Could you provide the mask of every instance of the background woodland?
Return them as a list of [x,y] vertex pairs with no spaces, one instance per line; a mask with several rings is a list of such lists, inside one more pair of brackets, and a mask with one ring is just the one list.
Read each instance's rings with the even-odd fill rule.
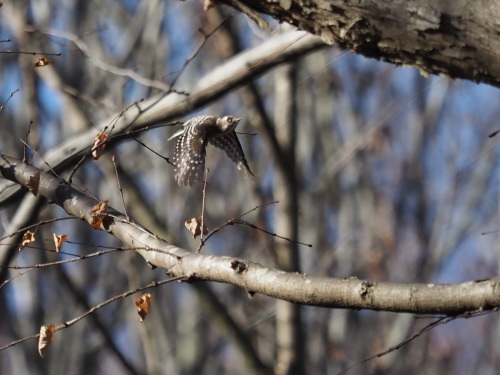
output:
[[[356,22],[326,33],[284,14],[286,0],[271,9],[246,1],[253,9],[279,12],[284,23],[262,14],[269,26],[265,31],[247,16],[228,6],[216,6],[205,12],[203,3],[191,1],[96,1],[56,0],[49,3],[18,0],[0,2],[0,153],[22,160],[48,171],[43,159],[65,180],[92,146],[93,137],[106,131],[116,135],[98,161],[88,157],[72,174],[73,185],[129,216],[132,220],[180,249],[195,252],[200,243],[184,228],[184,221],[202,214],[203,184],[181,189],[174,181],[174,168],[164,158],[172,157],[175,143],[167,141],[184,120],[199,114],[221,115],[232,114],[243,119],[236,130],[256,179],[245,178],[222,152],[209,147],[204,223],[211,230],[257,207],[241,219],[265,231],[237,224],[224,227],[204,244],[200,254],[235,257],[280,270],[322,277],[400,283],[458,283],[499,277],[499,137],[487,137],[500,128],[498,48],[488,56],[446,59],[446,52],[430,61],[420,59],[431,54],[414,46],[405,50],[404,40],[390,45],[409,60],[397,59],[384,48],[377,52],[364,43],[371,28],[363,22],[373,14],[360,12]],[[145,321],[140,324],[134,301],[140,294],[119,299],[58,333],[43,359],[37,354],[36,339],[0,350],[0,373],[19,374],[67,373],[165,374],[336,373],[405,341],[440,316],[353,309],[336,309],[294,304],[223,283],[196,282],[167,284],[151,289],[152,307]],[[0,347],[38,333],[41,325],[68,322],[110,298],[166,278],[164,267],[150,268],[143,257],[115,237],[69,217],[61,207],[3,180],[0,186],[1,223],[0,274]],[[457,319],[430,330],[397,350],[348,370],[347,374],[497,374],[500,368],[500,323],[498,313],[490,312],[468,319]],[[40,222],[33,243],[18,252],[24,228]],[[102,255],[37,269],[21,268],[112,250]],[[52,233],[69,235],[59,254],[55,252]],[[436,33],[461,35],[461,29],[427,27]],[[288,20],[308,31],[318,31],[316,38],[287,24]],[[476,66],[475,70],[457,68],[460,60]],[[43,57],[53,65],[34,67],[36,60]],[[495,45],[486,31],[481,46]],[[415,12],[432,24],[424,7]],[[133,135],[126,131],[150,127]]]

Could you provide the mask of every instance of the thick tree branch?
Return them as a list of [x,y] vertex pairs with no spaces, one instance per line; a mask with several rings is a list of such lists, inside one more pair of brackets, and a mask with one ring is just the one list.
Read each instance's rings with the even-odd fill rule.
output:
[[[375,282],[353,278],[344,279],[308,276],[304,274],[291,273],[265,267],[259,264],[233,257],[209,255],[193,253],[165,242],[138,225],[126,221],[126,217],[118,211],[109,209],[110,215],[99,228],[115,236],[128,246],[137,247],[137,251],[151,264],[164,268],[172,276],[187,276],[194,280],[203,280],[227,283],[243,288],[251,295],[257,293],[292,302],[309,305],[336,308],[367,309],[422,314],[457,314],[469,311],[500,309],[500,278],[467,282],[459,284],[410,284],[383,282]],[[91,211],[96,201],[53,176],[13,158],[0,154],[0,176],[27,187],[33,176],[40,174],[39,194],[64,208],[68,214],[79,217],[88,222],[92,221]]]
[[312,0],[308,1],[288,0],[273,1],[267,0],[246,0],[245,4],[254,10],[268,14],[282,22],[286,22],[319,36],[328,44],[335,44],[366,56],[384,60],[394,64],[416,67],[424,74],[438,74],[452,78],[463,78],[478,82],[483,82],[500,87],[500,44],[498,22],[500,15],[500,8],[496,0],[472,1],[453,1],[393,0],[389,1],[357,0]]

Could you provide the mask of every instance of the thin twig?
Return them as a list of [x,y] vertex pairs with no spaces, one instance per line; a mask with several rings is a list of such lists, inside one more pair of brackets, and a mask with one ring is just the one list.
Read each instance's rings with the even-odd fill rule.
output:
[[72,219],[76,219],[80,220],[80,218],[78,217],[72,216],[68,216],[66,217],[53,219],[43,220],[45,221],[40,221],[34,224],[25,227],[10,233],[9,234],[2,237],[0,237],[0,242],[7,238],[12,237],[17,234],[21,233],[35,227],[38,228],[38,226],[47,224],[62,220]]
[[352,369],[373,359],[381,357],[399,349],[403,346],[412,341],[426,332],[429,331],[438,326],[449,323],[451,321],[461,318],[468,318],[484,314],[484,310],[476,310],[478,311],[466,312],[458,315],[450,316],[444,316],[436,318],[437,320],[425,326],[419,331],[413,335],[405,339],[401,342],[394,346],[393,346],[386,350],[378,353],[370,357],[355,363],[347,368],[336,374],[341,375],[346,373]]
[[[8,50],[6,51],[0,51],[1,54],[27,54],[37,56],[62,56],[62,53],[54,53],[38,52],[34,52],[16,51]],[[11,41],[9,40],[8,40],[6,41]]]
[[500,134],[500,130],[498,130],[494,132],[489,135],[488,137],[491,138],[495,137],[499,132]]
[[[140,250],[157,252],[172,256],[179,260],[182,258],[170,252],[161,249],[146,247],[140,248],[136,247],[130,248],[119,247],[117,248],[109,248],[108,250],[104,250],[85,255],[81,254],[76,254],[62,251],[57,252],[61,254],[73,257],[67,259],[27,266],[0,266],[0,269],[4,268],[7,269],[20,270],[24,269],[25,271],[20,272],[0,284],[0,290],[7,284],[17,278],[33,270],[77,261],[90,259],[96,257],[102,256],[113,252],[132,251]],[[54,250],[32,246],[24,246],[26,247],[22,250],[27,249],[43,250],[54,253],[58,251]],[[73,244],[78,244],[75,242],[66,241],[66,243]]]
[[26,153],[26,144],[28,143],[28,139],[31,129],[31,127],[33,123],[33,121],[30,121],[25,137],[25,143],[23,146],[23,160],[22,158],[23,163],[25,163],[27,162]]
[[134,140],[142,146],[155,154],[164,160],[169,164],[175,167],[175,164],[172,163],[169,158],[162,155],[152,149],[144,143],[137,139],[137,137],[132,136],[133,141]]
[[190,63],[199,53],[210,37],[226,22],[231,19],[235,15],[231,15],[225,19],[210,32],[206,33],[201,29],[197,29],[203,37],[203,39],[201,43],[191,56],[187,59],[185,61],[183,65],[177,73],[169,86],[174,87],[176,83],[187,67]]
[[44,163],[54,175],[54,176],[58,178],[59,180],[64,181],[50,165],[38,152],[22,139],[19,140],[27,147],[43,161]]
[[162,122],[156,123],[152,125],[147,125],[143,127],[116,134],[110,136],[110,139],[114,141],[117,139],[132,137],[133,135],[147,131],[163,127],[170,126],[176,126],[180,124],[182,124],[182,122],[178,121],[174,121],[172,122]]
[[20,91],[19,90],[19,89],[16,90],[10,93],[9,97],[6,100],[0,107],[0,111],[1,113],[6,106],[10,100],[14,95],[15,94]]
[[204,218],[205,208],[206,192],[207,182],[208,178],[209,168],[205,168],[204,184],[202,196],[202,203],[201,222],[200,241],[200,245],[197,250],[197,252],[200,252],[204,242],[203,238],[204,226]]
[[336,374],[341,375],[346,373],[352,369],[373,359],[381,357],[389,353],[398,349],[409,342],[413,340],[425,332],[439,325],[446,323],[451,320],[457,319],[457,315],[453,317],[446,318],[444,317],[438,318],[437,320],[424,327],[418,332],[411,336],[407,338],[398,344],[382,352],[380,352],[372,356],[357,362],[345,369]]
[[242,214],[237,218],[235,219],[240,219],[244,216],[245,216],[250,213],[260,208],[265,207],[269,205],[276,204],[280,202],[278,201],[273,201],[271,202],[265,203],[261,205],[256,206],[253,208],[247,211]]
[[[148,289],[157,287],[175,281],[186,280],[189,278],[185,276],[181,276],[177,277],[159,281],[155,281],[145,286],[141,287],[135,289],[113,297],[93,307],[83,314],[71,320],[58,325],[54,330],[57,331],[67,328],[71,326],[105,306],[119,299],[127,297],[131,295]],[[4,346],[0,347],[0,351],[16,345],[28,340],[35,339],[39,338],[40,334],[36,334],[29,337],[26,337],[19,340],[14,341]]]
[[294,240],[284,237],[272,232],[266,230],[248,222],[243,220],[236,220],[235,219],[234,224],[238,224],[251,227],[252,228],[270,235],[290,242],[295,243],[309,247],[313,247],[313,245]]
[[500,232],[500,229],[495,229],[497,230],[493,230],[481,233],[481,235],[486,235],[495,233]]
[[121,197],[122,201],[122,205],[124,210],[125,216],[127,221],[130,222],[130,218],[126,209],[126,208],[123,191],[121,186],[119,177],[117,169],[116,160],[115,156],[113,154],[112,159],[112,160],[115,172],[117,182]]
[[170,87],[166,84],[158,80],[152,80],[142,76],[133,70],[131,69],[121,68],[108,63],[103,59],[99,58],[93,54],[91,49],[80,36],[64,31],[46,28],[42,29],[37,29],[33,28],[26,28],[27,31],[36,31],[43,34],[52,35],[69,40],[75,44],[76,46],[89,61],[98,68],[116,75],[127,77],[146,87],[150,87],[158,89],[164,92],[169,91]]
[[[139,102],[145,101],[141,99],[133,103],[127,107],[111,120],[111,125],[106,125],[103,130],[100,134],[104,134],[108,131],[108,138],[103,142],[96,145],[92,144],[87,151],[82,157],[75,165],[70,173],[67,181],[71,184],[73,176],[87,158],[96,149],[108,143],[110,135],[119,119],[124,115],[124,113],[134,106]],[[108,129],[109,127],[109,132]]]
[[269,202],[262,205],[255,206],[255,207],[243,213],[237,217],[233,218],[229,220],[225,223],[221,225],[209,232],[207,236],[200,244],[196,252],[200,252],[202,250],[201,249],[208,240],[208,239],[221,230],[225,227],[231,225],[233,225],[235,221],[239,220],[244,216],[262,207],[264,207],[273,204],[279,203],[279,201],[272,201],[274,202]]

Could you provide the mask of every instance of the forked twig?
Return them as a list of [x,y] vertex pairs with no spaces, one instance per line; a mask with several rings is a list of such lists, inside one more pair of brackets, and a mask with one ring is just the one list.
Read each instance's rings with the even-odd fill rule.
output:
[[[83,163],[94,150],[108,143],[110,138],[111,133],[116,125],[119,119],[124,115],[126,111],[135,106],[140,102],[144,101],[144,99],[140,99],[140,100],[133,103],[127,107],[121,112],[111,120],[111,126],[106,125],[100,134],[104,134],[108,131],[108,138],[104,141],[96,145],[91,145],[87,151],[82,157],[75,165],[70,173],[67,181],[71,184],[73,176]],[[108,130],[109,127],[109,132]]]
[[[69,321],[63,323],[59,325],[55,328],[55,332],[69,327],[88,316],[94,313],[98,310],[115,301],[122,298],[125,298],[133,294],[152,288],[158,287],[165,284],[175,281],[187,280],[189,278],[185,276],[181,276],[177,277],[159,281],[154,281],[149,284],[124,293],[113,297],[93,307],[81,315]],[[29,337],[26,337],[12,342],[4,346],[0,347],[0,351],[32,339],[36,339],[40,337],[40,333]]]
[[270,235],[290,242],[295,243],[309,247],[313,247],[313,245],[312,244],[308,244],[298,241],[287,238],[279,235],[273,232],[268,231],[255,225],[243,220],[235,220],[233,224],[239,224],[245,226],[247,226]]
[[[109,247],[98,245],[95,246],[108,249],[88,254],[77,254],[65,251],[59,251],[28,245],[23,248],[25,249],[33,249],[44,250],[49,252],[53,252],[72,257],[66,259],[33,265],[23,266],[0,266],[0,268],[19,270],[26,270],[14,275],[0,284],[0,289],[13,280],[33,270],[72,262],[94,258],[114,252],[131,251],[139,251],[137,250],[157,252],[168,255],[180,260],[183,258],[168,251],[156,248],[146,247],[133,247],[129,248],[119,247]],[[89,244],[69,241],[65,243],[89,246]]]
[[230,16],[225,19],[210,32],[209,33],[205,33],[202,29],[198,29],[198,30],[203,37],[203,40],[200,45],[189,58],[186,59],[183,65],[177,73],[173,79],[170,85],[172,87],[176,86],[175,85],[175,84],[183,73],[184,71],[190,63],[199,53],[208,40],[222,25],[233,17],[234,16]]
[[336,374],[341,375],[346,373],[350,370],[373,359],[381,357],[401,348],[401,347],[414,340],[425,332],[429,331],[438,326],[449,323],[451,321],[461,318],[469,318],[475,316],[481,315],[492,312],[492,310],[485,312],[483,309],[475,311],[462,313],[458,315],[437,317],[435,321],[425,326],[420,330],[413,335],[405,339],[396,345],[391,347],[384,351],[362,360],[357,362],[345,369]]
[[67,216],[67,217],[51,219],[40,221],[36,223],[17,230],[6,235],[2,237],[0,237],[0,242],[7,238],[12,237],[17,234],[21,233],[35,227],[36,228],[41,225],[49,224],[54,222],[63,220],[74,219],[80,220],[80,218],[79,217],[71,216]]
[[38,152],[22,139],[19,140],[25,145],[23,146],[27,147],[43,161],[44,163],[54,175],[56,177],[60,180],[63,181],[63,180],[57,173],[50,165]]
[[255,206],[255,207],[243,213],[237,217],[234,218],[229,220],[225,223],[221,225],[209,232],[207,236],[200,244],[196,252],[200,252],[201,249],[204,245],[208,239],[221,230],[225,227],[230,225],[234,225],[235,221],[239,220],[244,216],[262,207],[264,207],[273,204],[279,203],[279,201],[272,201],[274,202],[269,202],[262,205]]

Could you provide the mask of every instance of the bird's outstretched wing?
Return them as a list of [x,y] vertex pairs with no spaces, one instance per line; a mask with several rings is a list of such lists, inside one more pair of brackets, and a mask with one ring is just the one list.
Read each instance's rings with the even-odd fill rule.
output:
[[232,161],[237,164],[238,169],[241,170],[243,166],[247,172],[252,176],[255,176],[251,171],[238,138],[234,131],[222,136],[209,138],[209,143],[218,148],[223,150]]

